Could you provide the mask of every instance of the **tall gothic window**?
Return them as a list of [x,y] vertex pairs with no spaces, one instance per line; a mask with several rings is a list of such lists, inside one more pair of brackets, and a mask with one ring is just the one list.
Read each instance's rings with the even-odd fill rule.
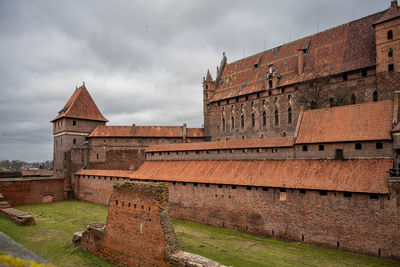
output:
[[225,131],[225,118],[222,118],[222,131]]
[[231,119],[231,127],[233,131],[234,129],[234,116],[232,116]]
[[263,127],[266,127],[266,123],[267,119],[266,117],[266,113],[264,110],[263,115]]
[[252,119],[252,126],[254,129],[255,125],[255,116],[253,112],[251,117]]
[[292,110],[289,106],[288,113],[288,124],[291,124],[292,122]]
[[279,115],[278,110],[275,110],[275,119],[274,124],[277,125],[279,124]]
[[244,116],[242,113],[241,118],[241,128],[244,128]]

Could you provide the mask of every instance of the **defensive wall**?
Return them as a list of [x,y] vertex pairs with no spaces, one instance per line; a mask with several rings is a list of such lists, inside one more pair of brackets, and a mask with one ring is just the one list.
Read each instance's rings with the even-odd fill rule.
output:
[[19,205],[34,204],[40,203],[47,202],[59,201],[64,199],[64,179],[60,178],[55,178],[31,177],[29,178],[4,178],[0,179],[0,191],[4,196],[11,206]]

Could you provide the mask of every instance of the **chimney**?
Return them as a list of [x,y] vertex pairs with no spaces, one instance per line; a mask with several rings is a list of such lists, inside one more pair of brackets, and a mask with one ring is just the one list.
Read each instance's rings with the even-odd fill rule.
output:
[[304,51],[303,49],[299,49],[298,52],[298,73],[299,75],[303,73],[304,63]]
[[187,130],[187,124],[185,123],[183,123],[182,134],[184,142],[186,142]]
[[132,136],[135,136],[135,132],[136,128],[135,130],[136,126],[135,124],[132,124]]
[[397,0],[392,0],[391,3],[391,8],[398,10],[399,9]]

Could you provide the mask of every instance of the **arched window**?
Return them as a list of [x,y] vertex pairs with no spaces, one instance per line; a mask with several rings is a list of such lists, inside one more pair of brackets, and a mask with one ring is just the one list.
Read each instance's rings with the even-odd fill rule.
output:
[[389,48],[388,53],[388,57],[393,57],[393,49],[391,48]]
[[279,115],[278,110],[275,110],[275,119],[274,124],[277,125],[279,124]]
[[222,131],[225,131],[225,120],[226,119],[222,118]]
[[233,131],[234,129],[234,118],[232,115],[231,120],[231,127]]
[[291,124],[292,122],[292,110],[290,107],[288,110],[288,124]]
[[389,40],[393,39],[393,34],[392,30],[389,30],[387,34],[387,39],[391,39]]
[[378,100],[378,95],[377,91],[374,91],[373,94],[373,102],[377,102]]
[[356,98],[354,94],[352,94],[351,99],[351,104],[356,104]]
[[266,123],[267,119],[266,117],[266,113],[264,110],[263,115],[263,127],[266,127]]
[[253,112],[252,114],[252,118],[251,116],[252,120],[252,126],[254,129],[255,125],[255,116]]
[[244,128],[244,116],[242,113],[241,118],[241,127]]

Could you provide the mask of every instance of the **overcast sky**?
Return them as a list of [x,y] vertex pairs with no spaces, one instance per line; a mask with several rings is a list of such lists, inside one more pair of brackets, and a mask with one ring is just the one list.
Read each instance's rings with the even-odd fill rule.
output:
[[215,79],[216,68],[222,57],[222,52],[226,52],[228,63],[259,52],[350,21],[388,8],[391,0],[355,0],[231,1],[180,0],[138,1],[127,0],[59,1],[52,0],[44,1],[0,0],[0,160],[15,159],[30,161],[52,160],[53,145],[51,121],[83,80],[102,114],[109,120],[109,125],[181,125],[185,122],[191,127],[202,127],[202,79],[208,68]]

